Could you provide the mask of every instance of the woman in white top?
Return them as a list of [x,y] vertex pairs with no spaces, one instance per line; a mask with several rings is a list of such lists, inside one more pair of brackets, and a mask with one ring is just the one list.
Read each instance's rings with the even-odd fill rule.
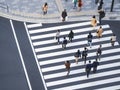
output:
[[111,38],[111,44],[113,47],[116,40],[116,35],[114,33]]
[[59,41],[60,37],[60,30],[57,30],[56,37],[57,42],[58,40],[58,45],[60,41],[60,39]]

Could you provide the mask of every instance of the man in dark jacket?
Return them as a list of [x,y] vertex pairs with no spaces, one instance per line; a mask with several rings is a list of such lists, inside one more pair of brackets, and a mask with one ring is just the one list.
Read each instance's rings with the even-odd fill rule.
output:
[[64,11],[63,10],[61,17],[62,15],[62,21],[65,21],[66,19],[67,13],[65,8]]
[[86,64],[86,60],[88,52],[88,50],[85,46],[83,53],[82,51],[82,59],[84,59],[84,63]]
[[96,62],[95,60],[92,64],[93,68],[93,72],[96,73],[97,70],[97,66],[99,65],[99,63],[96,58]]
[[62,48],[65,49],[67,44],[67,40],[64,36],[64,39],[62,43]]
[[91,61],[89,61],[89,64],[86,64],[86,68],[85,68],[87,75],[87,79],[89,76],[89,74],[91,70],[92,66]]
[[73,33],[72,29],[68,35],[70,42],[72,42],[72,40],[74,37],[74,31]]

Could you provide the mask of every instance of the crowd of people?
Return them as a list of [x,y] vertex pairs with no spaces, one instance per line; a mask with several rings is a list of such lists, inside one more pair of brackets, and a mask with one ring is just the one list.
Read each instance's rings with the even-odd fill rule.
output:
[[[87,46],[85,46],[83,51],[80,51],[80,49],[77,50],[74,55],[75,59],[75,63],[78,64],[79,61],[81,60],[85,61],[84,62],[85,67],[86,65],[85,70],[87,74],[87,77],[89,77],[89,73],[91,72],[91,68],[93,68],[93,73],[96,73],[97,69],[97,67],[99,64],[98,60],[100,61],[102,53],[102,45],[100,44],[97,49],[96,51],[96,55],[94,59],[95,60],[92,64],[91,61],[88,60],[87,57],[89,53],[88,53],[89,51],[87,47],[88,45],[91,49],[92,47],[92,41],[93,37],[95,38],[92,33],[91,30],[86,37],[87,39]],[[64,36],[65,37],[60,37],[60,34],[61,30],[57,30],[55,37],[55,40],[56,38],[58,44],[62,44],[62,48],[65,49],[66,49],[67,44],[73,42],[75,34],[73,30],[70,30],[70,31],[66,37]],[[97,21],[95,17],[96,16],[93,16],[90,22],[91,23],[91,27],[94,27],[93,31],[94,30],[96,34],[96,38],[100,39],[102,37],[103,29],[101,25],[99,27],[96,31],[95,28],[97,25]],[[70,61],[65,61],[65,66],[67,71],[67,75],[69,75],[70,71]],[[110,39],[111,46],[114,46],[116,40],[116,36],[117,35],[113,34]],[[60,43],[60,38],[64,38],[63,39]],[[87,65],[86,62],[89,61],[89,62]],[[68,40],[67,38],[68,36]]]
[[[88,51],[89,51],[87,47],[85,46],[83,51],[80,51],[80,49],[77,50],[74,55],[75,59],[75,63],[78,64],[78,63],[80,60],[80,59],[84,61],[85,69],[85,71],[87,75],[88,78],[91,71],[91,68],[93,68],[93,73],[96,73],[97,69],[97,67],[99,64],[98,60],[100,61],[102,53],[102,47],[101,43],[96,51],[96,57],[95,57],[93,62],[91,64],[91,61],[87,59],[88,53],[89,55]],[[98,23],[95,15],[93,15],[93,16],[90,22],[91,22],[91,25],[96,32],[96,36],[97,36],[99,40],[102,37],[103,29],[101,25],[101,19],[105,17],[105,11],[103,9],[103,4],[104,4],[103,0],[95,0],[95,4],[99,5],[98,6],[99,20],[99,25],[100,25],[99,29],[96,30],[96,27]],[[61,30],[57,30],[55,38],[56,39],[58,44],[62,44],[62,48],[65,49],[66,49],[66,47],[68,43],[73,41],[74,37],[74,32],[75,31],[71,30],[70,31],[66,37],[64,35],[62,42],[60,42],[60,34]],[[83,4],[82,0],[72,0],[73,4],[73,9],[78,9],[79,12],[82,8]],[[89,32],[87,38],[88,42],[87,45],[91,47],[90,48],[92,47],[92,41],[93,37],[92,32]],[[67,15],[68,17],[67,11],[68,10],[64,9],[61,14],[62,20],[63,22],[66,21]],[[65,66],[67,71],[67,75],[69,75],[70,71],[70,67],[71,65],[70,61],[65,61]],[[49,4],[45,3],[42,8],[43,12],[43,15],[46,15],[48,10],[48,5]],[[112,46],[114,46],[116,40],[116,36],[114,33],[111,37],[110,41]],[[87,60],[90,63],[86,64]],[[66,39],[67,36],[69,40]]]

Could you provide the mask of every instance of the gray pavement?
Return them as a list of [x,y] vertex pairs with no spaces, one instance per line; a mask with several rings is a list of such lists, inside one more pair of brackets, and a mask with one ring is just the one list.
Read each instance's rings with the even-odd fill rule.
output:
[[[24,21],[41,22],[58,22],[60,21],[60,17],[61,13],[64,8],[67,9],[68,14],[69,18],[68,21],[82,20],[86,20],[91,19],[91,16],[94,15],[98,15],[97,10],[98,5],[95,4],[95,0],[83,0],[83,6],[81,11],[76,10],[78,9],[73,9],[73,5],[72,0],[40,0],[0,0],[0,15],[3,16],[17,20]],[[106,18],[105,16],[104,20],[120,20],[120,0],[115,0],[113,12],[110,12],[110,9],[112,0],[104,0],[104,4],[103,6],[106,12]],[[48,11],[47,15],[43,15],[42,12],[42,7],[45,2],[49,3],[48,4]],[[7,5],[8,7],[8,13],[7,10]]]

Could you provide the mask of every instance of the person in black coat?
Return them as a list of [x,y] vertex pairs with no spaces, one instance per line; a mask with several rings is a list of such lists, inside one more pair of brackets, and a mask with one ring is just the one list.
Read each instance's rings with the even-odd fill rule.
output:
[[74,37],[74,31],[73,33],[72,29],[68,35],[70,42],[72,42],[72,40]]
[[85,70],[87,74],[87,79],[89,76],[89,74],[91,70],[92,66],[91,61],[89,61],[89,64],[86,64]]
[[82,51],[82,59],[84,59],[84,63],[86,64],[86,59],[88,54],[88,50],[85,46],[83,53]]
[[65,49],[67,44],[67,40],[65,36],[64,39],[62,43],[62,48]]
[[64,11],[63,10],[61,17],[62,15],[62,21],[65,21],[66,19],[67,13],[65,8]]
[[93,71],[95,74],[97,70],[97,66],[99,65],[99,63],[96,58],[96,61],[95,61],[92,63]]
[[78,49],[74,56],[75,57],[75,61],[77,65],[78,63],[78,61],[81,56],[81,53],[79,49]]

